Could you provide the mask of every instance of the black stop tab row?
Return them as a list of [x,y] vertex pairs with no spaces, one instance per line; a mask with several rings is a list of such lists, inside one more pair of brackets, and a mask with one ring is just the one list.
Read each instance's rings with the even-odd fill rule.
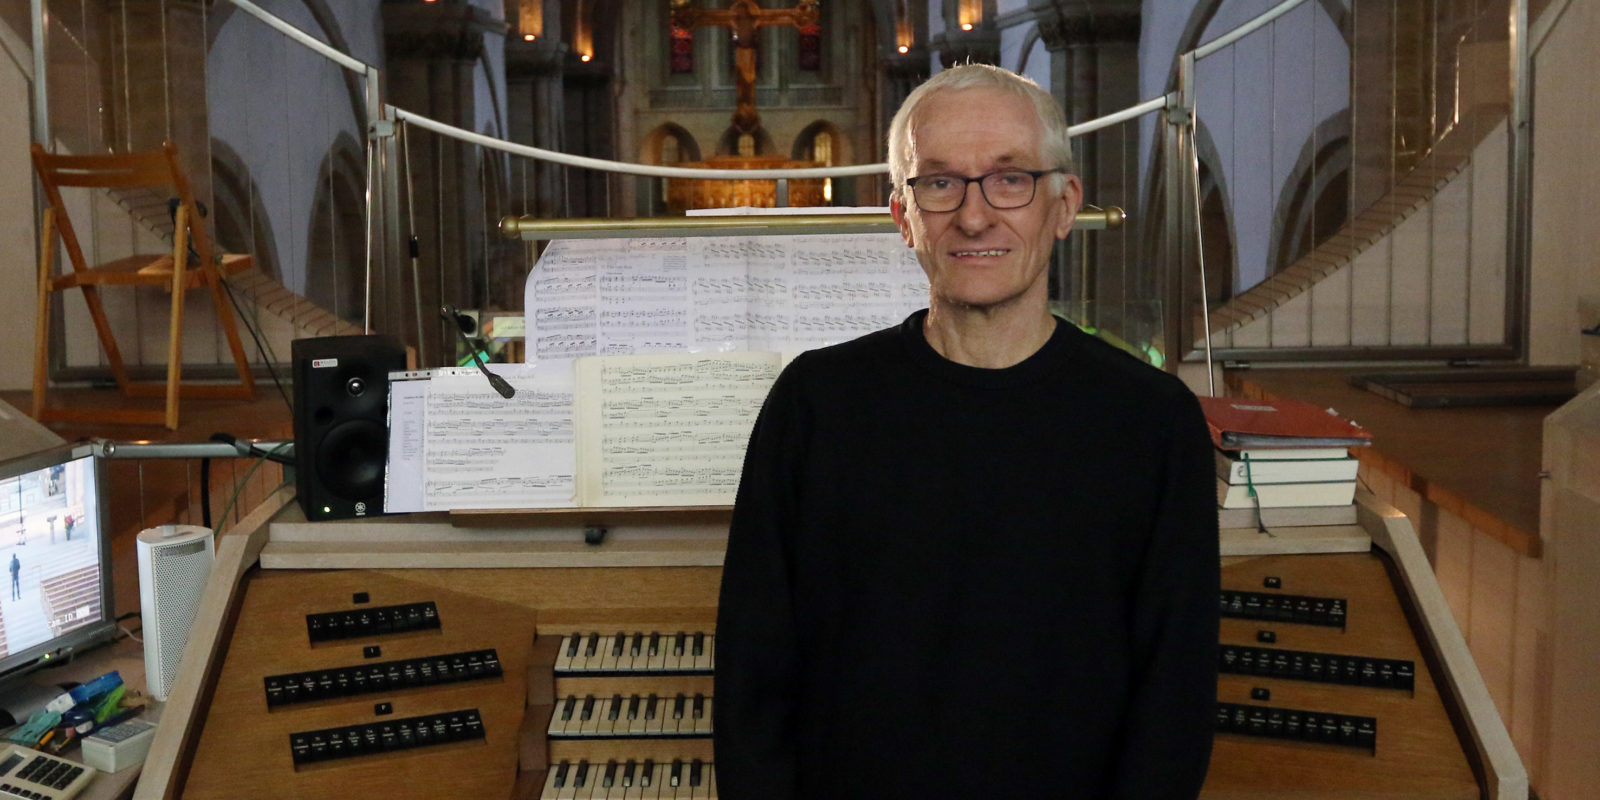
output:
[[1215,730],[1220,733],[1231,733],[1275,739],[1324,743],[1364,749],[1375,755],[1376,745],[1376,718],[1263,706],[1218,702]]
[[315,643],[387,634],[440,628],[438,611],[433,601],[312,614],[305,615],[310,642]]
[[1409,660],[1386,659],[1292,650],[1223,644],[1219,650],[1219,671],[1223,673],[1259,676],[1368,687],[1414,690],[1415,664]]
[[289,739],[294,765],[300,765],[486,738],[483,723],[476,708],[394,720],[289,734]]
[[1220,612],[1223,617],[1283,622],[1345,628],[1348,604],[1344,598],[1329,598],[1243,591],[1225,590],[1221,592]]
[[495,649],[480,650],[264,677],[267,706],[275,707],[326,699],[500,677],[503,669]]

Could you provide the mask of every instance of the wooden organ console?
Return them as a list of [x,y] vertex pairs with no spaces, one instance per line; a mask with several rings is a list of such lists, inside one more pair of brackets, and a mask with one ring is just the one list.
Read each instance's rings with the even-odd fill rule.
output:
[[[492,513],[306,523],[284,489],[218,542],[218,559],[187,652],[136,793],[136,798],[435,798],[717,798],[711,730],[714,621],[727,513],[703,509]],[[1405,517],[1363,496],[1360,525],[1314,530],[1310,540],[1224,531],[1221,669],[1216,743],[1205,798],[1526,798],[1526,777]],[[611,527],[602,544],[585,544],[582,533],[600,519]]]

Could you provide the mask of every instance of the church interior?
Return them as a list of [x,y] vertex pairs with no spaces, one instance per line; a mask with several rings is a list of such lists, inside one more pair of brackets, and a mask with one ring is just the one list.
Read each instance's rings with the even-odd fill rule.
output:
[[[1600,65],[1600,6],[1557,0],[0,0],[0,196],[14,212],[0,223],[0,336],[0,425],[8,458],[62,443],[106,442],[104,505],[109,608],[141,612],[140,530],[177,523],[217,529],[215,558],[144,770],[109,773],[83,797],[237,798],[242,778],[308,798],[367,791],[410,797],[435,765],[470,762],[462,792],[511,797],[638,797],[549,789],[568,763],[647,759],[692,797],[716,797],[699,770],[714,759],[703,730],[640,744],[557,731],[564,698],[657,693],[694,706],[712,683],[686,656],[675,689],[644,673],[585,678],[571,655],[602,638],[622,652],[625,631],[703,631],[714,621],[726,504],[622,509],[466,509],[417,501],[414,514],[319,523],[306,494],[303,340],[386,334],[399,371],[548,363],[573,355],[635,352],[582,342],[532,287],[545,274],[608,242],[679,236],[701,254],[695,219],[746,207],[791,211],[795,233],[827,211],[864,210],[862,230],[888,235],[887,132],[901,100],[930,75],[968,61],[996,65],[1034,80],[1064,107],[1085,202],[1077,228],[1054,248],[1048,269],[1051,312],[1206,395],[1312,402],[1359,422],[1373,442],[1354,449],[1362,550],[1388,551],[1375,573],[1291,540],[1224,558],[1225,581],[1284,581],[1393,611],[1379,641],[1415,661],[1426,712],[1353,686],[1316,687],[1317,711],[1379,718],[1378,746],[1365,753],[1222,728],[1205,797],[1589,797],[1600,780],[1600,687],[1590,674],[1600,648],[1600,366],[1600,236],[1583,199],[1600,178],[1600,117],[1583,86]],[[349,660],[307,634],[299,615],[350,607],[352,592],[393,608],[425,601],[457,628],[379,637],[395,656],[498,648],[490,681],[398,689],[393,708],[413,721],[473,705],[468,737],[402,753],[292,760],[282,735],[372,721],[379,696],[280,698],[272,682]],[[1353,649],[1354,624],[1300,639],[1306,649]],[[386,481],[393,413],[378,404],[377,482]],[[90,183],[83,156],[125,156],[124,175]],[[125,638],[110,647],[124,673],[143,675],[147,658]],[[1431,732],[1383,750],[1408,724]],[[261,458],[294,439],[295,459]],[[1223,686],[1252,693],[1261,678]]]

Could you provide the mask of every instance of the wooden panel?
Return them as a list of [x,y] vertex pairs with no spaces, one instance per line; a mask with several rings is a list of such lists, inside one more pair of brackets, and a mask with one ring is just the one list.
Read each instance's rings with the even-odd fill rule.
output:
[[1470,526],[1458,516],[1446,511],[1439,511],[1437,518],[1437,535],[1434,564],[1437,580],[1457,622],[1471,645],[1471,623],[1472,535]]
[[[1472,553],[1471,570],[1469,639],[1473,656],[1490,694],[1504,719],[1511,719],[1514,711],[1512,692],[1512,662],[1518,555],[1508,547],[1479,530],[1473,529],[1471,537]],[[1450,513],[1441,509],[1441,515]]]
[[[1266,576],[1280,577],[1284,594],[1348,598],[1350,615],[1345,629],[1228,619],[1222,621],[1222,642],[1256,646],[1256,631],[1266,629],[1276,632],[1278,648],[1411,660],[1417,662],[1416,692],[1329,685],[1269,678],[1225,675],[1219,679],[1219,701],[1377,717],[1378,742],[1376,754],[1350,748],[1218,734],[1203,798],[1340,797],[1479,798],[1479,789],[1441,701],[1431,669],[1426,666],[1379,554],[1366,553],[1224,560],[1221,583],[1225,589],[1261,591]],[[1257,704],[1249,698],[1253,686],[1271,690],[1271,702]]]
[[[345,797],[355,788],[371,796],[415,796],[414,789],[448,779],[450,796],[505,796],[517,773],[517,743],[525,703],[527,663],[537,626],[548,636],[587,628],[712,629],[719,569],[690,567],[650,569],[616,568],[540,569],[535,576],[524,570],[253,570],[246,576],[238,617],[181,798],[236,798],[239,785],[274,786],[275,796],[288,798]],[[266,709],[262,679],[267,675],[362,664],[362,645],[380,644],[384,661],[494,647],[505,669],[501,679],[415,689]],[[288,747],[289,733],[378,721],[372,706],[381,700],[393,703],[393,719],[477,707],[485,720],[486,740],[294,767]],[[352,592],[367,591],[373,606],[432,600],[438,604],[442,629],[412,634],[368,637],[311,646],[306,635],[305,614],[352,608]]]
[[1546,724],[1550,717],[1549,610],[1546,573],[1549,564],[1544,560],[1519,557],[1517,561],[1518,574],[1513,625],[1512,700],[1508,726],[1517,748],[1524,758],[1533,784],[1539,785],[1542,774]]

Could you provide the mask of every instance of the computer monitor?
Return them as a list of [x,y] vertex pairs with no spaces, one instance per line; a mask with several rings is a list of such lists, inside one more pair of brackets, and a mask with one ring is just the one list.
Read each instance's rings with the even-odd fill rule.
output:
[[0,585],[0,685],[82,646],[105,639],[116,629],[111,590],[110,538],[107,531],[104,470],[94,445],[85,443],[61,446],[0,462]]

